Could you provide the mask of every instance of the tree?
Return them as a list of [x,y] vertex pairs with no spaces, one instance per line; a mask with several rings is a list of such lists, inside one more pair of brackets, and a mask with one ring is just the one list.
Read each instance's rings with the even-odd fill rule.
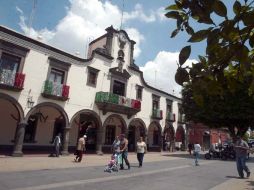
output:
[[[197,63],[192,63],[192,67],[184,65],[191,53],[191,45],[186,46],[180,51],[178,67],[175,77],[176,82],[183,86],[182,94],[183,98],[183,109],[186,115],[186,119],[197,122],[201,122],[211,127],[228,127],[232,135],[235,135],[234,129],[236,126],[241,136],[247,131],[248,127],[253,127],[254,121],[254,19],[254,0],[237,0],[233,1],[232,7],[228,7],[221,0],[175,0],[175,3],[165,9],[169,11],[164,16],[176,20],[176,29],[172,32],[171,37],[175,37],[180,32],[184,32],[190,36],[188,43],[206,42],[206,48],[205,55],[198,55],[199,59]],[[202,30],[194,31],[193,23],[199,25]],[[232,15],[229,19],[228,10],[232,8]]]

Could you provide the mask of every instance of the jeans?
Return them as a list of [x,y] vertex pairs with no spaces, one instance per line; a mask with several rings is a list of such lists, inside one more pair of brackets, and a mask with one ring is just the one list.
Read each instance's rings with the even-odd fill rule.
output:
[[195,165],[198,165],[198,161],[200,154],[199,156],[199,152],[194,152],[195,156]]
[[59,157],[60,151],[60,146],[55,146],[55,153],[56,157]]
[[81,150],[77,150],[77,154],[75,160],[79,162],[81,162],[83,155],[83,151]]
[[144,155],[144,153],[137,153],[137,157],[139,164],[140,168],[142,166]]
[[248,167],[246,165],[246,156],[237,156],[236,158],[236,162],[238,173],[240,177],[244,177],[243,169],[246,173],[249,173],[250,172]]
[[120,164],[120,168],[123,169],[124,168],[123,165],[123,161],[124,159],[125,163],[128,167],[129,169],[130,167],[130,166],[129,162],[127,158],[128,153],[129,152],[125,151],[123,152],[122,153],[122,163]]

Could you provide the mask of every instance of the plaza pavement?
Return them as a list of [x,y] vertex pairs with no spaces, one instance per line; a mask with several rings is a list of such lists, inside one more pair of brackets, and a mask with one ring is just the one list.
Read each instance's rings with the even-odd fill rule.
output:
[[[78,163],[74,162],[74,157],[73,153],[68,156],[53,157],[49,157],[45,154],[40,155],[36,154],[37,155],[25,155],[22,157],[12,157],[8,156],[0,155],[0,172],[12,172],[21,171],[44,170],[66,168],[86,167],[93,166],[102,166],[106,165],[110,158],[110,154],[105,154],[101,156],[92,154],[84,155],[82,162]],[[240,179],[235,176],[228,176],[229,179],[222,183],[209,190],[223,190],[227,189],[234,190],[238,190],[242,189],[247,190],[254,190],[254,168],[250,166],[251,174],[250,178]],[[183,159],[188,159],[193,158],[189,156],[187,152],[176,152],[172,153],[164,152],[159,153],[148,153],[145,155],[144,162],[155,162],[168,160]],[[136,153],[129,153],[129,156],[128,156],[130,163],[136,164],[137,162]],[[202,166],[202,162],[206,162],[202,159],[200,168]]]

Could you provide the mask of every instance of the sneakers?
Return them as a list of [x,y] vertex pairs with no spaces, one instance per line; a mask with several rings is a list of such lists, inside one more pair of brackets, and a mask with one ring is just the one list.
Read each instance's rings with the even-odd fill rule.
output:
[[251,177],[250,176],[250,173],[252,172],[247,172],[247,178]]

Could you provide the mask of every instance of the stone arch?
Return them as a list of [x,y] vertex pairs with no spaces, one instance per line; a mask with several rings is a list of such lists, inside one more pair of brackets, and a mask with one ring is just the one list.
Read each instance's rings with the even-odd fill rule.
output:
[[0,113],[1,117],[0,132],[0,150],[5,154],[10,154],[13,149],[13,142],[11,141],[15,140],[17,128],[18,124],[22,123],[24,119],[24,112],[22,107],[18,101],[13,97],[9,95],[4,93],[0,93]]
[[120,135],[121,134],[125,134],[127,137],[127,132],[128,132],[126,123],[122,116],[115,114],[111,114],[113,115],[108,116],[104,122],[102,127],[105,135],[102,143],[104,144],[103,147],[103,151],[109,152],[111,148],[111,146],[116,136]]
[[63,108],[59,105],[55,103],[51,102],[43,102],[35,106],[29,111],[25,117],[26,126],[25,128],[23,140],[23,149],[24,153],[33,151],[31,152],[37,151],[44,152],[53,154],[52,148],[52,144],[56,135],[60,134],[62,143],[63,144],[62,149],[62,154],[67,154],[68,152],[69,128],[70,130],[69,123],[69,119],[67,114]]
[[60,115],[61,114],[65,121],[65,128],[68,128],[69,126],[69,119],[67,114],[63,108],[59,105],[55,103],[49,102],[44,102],[39,104],[38,104],[31,109],[27,114],[25,118],[26,123],[27,122],[29,118],[35,110],[40,108],[43,107],[52,107],[59,111]]
[[101,144],[101,140],[102,124],[101,120],[99,116],[95,111],[87,109],[83,109],[75,113],[71,119],[70,124],[71,129],[70,130],[70,149],[75,150],[76,144],[80,136],[87,135],[86,150],[89,152],[101,151],[100,149],[99,151]]
[[18,121],[22,121],[24,118],[24,112],[22,107],[16,99],[7,94],[1,93],[0,91],[0,99],[4,99],[10,102],[17,110],[18,111],[20,120]]
[[129,151],[135,151],[136,147],[136,144],[139,137],[142,136],[146,142],[147,133],[147,129],[145,124],[143,120],[139,118],[135,118],[129,123],[128,130],[128,139],[129,143],[128,145]]
[[168,151],[173,151],[174,147],[175,137],[175,130],[172,124],[173,123],[167,123],[164,128],[162,136],[163,136],[163,150]]
[[175,140],[176,144],[175,147],[176,145],[176,149],[185,149],[185,131],[183,126],[182,125],[178,125],[175,136]]
[[162,130],[161,126],[158,121],[154,121],[151,123],[150,124],[148,128],[148,140],[147,144],[149,152],[150,151],[161,151],[162,138],[161,137]]

